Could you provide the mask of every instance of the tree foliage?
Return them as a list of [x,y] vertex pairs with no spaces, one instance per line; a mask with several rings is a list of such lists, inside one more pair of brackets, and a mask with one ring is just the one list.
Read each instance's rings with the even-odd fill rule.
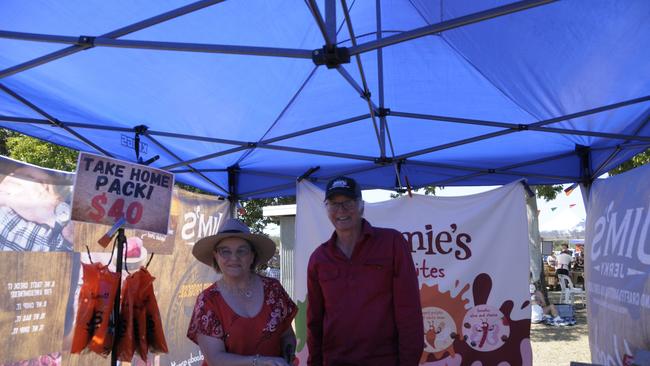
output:
[[9,134],[3,142],[7,150],[9,157],[32,164],[53,169],[68,171],[75,171],[78,155],[77,151],[62,146],[56,145],[24,135]]
[[547,201],[550,201],[556,198],[558,193],[562,192],[563,188],[561,185],[541,185],[533,187],[537,196],[543,198]]
[[648,149],[643,152],[636,155],[631,159],[621,164],[617,167],[609,171],[609,175],[617,175],[632,169],[646,164],[650,162],[650,149]]
[[295,196],[290,197],[282,197],[258,199],[253,199],[241,202],[243,211],[243,215],[241,215],[241,219],[250,227],[252,232],[261,233],[268,224],[273,223],[277,224],[279,220],[269,217],[263,217],[263,207],[267,206],[282,205],[295,204],[296,202]]

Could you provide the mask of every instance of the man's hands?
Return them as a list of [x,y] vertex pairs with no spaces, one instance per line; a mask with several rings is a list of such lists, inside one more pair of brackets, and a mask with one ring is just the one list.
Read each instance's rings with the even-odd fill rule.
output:
[[55,226],[55,216],[54,211],[60,200],[52,185],[41,183],[36,181],[20,179],[13,176],[6,176],[0,185],[0,204],[11,208],[18,214],[26,220],[41,224],[45,224],[51,227]]

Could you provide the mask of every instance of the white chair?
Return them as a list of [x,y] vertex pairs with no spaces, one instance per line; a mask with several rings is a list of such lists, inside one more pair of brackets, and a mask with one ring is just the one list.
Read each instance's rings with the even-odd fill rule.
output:
[[583,289],[575,288],[571,278],[567,275],[562,274],[558,274],[558,279],[560,283],[561,289],[561,298],[560,302],[566,304],[574,304],[575,296],[577,296],[584,299],[584,294]]

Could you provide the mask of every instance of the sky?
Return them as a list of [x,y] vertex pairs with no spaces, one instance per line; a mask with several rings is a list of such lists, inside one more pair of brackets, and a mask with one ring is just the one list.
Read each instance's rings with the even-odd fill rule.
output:
[[[540,231],[551,231],[555,230],[562,231],[571,229],[581,222],[585,220],[586,214],[581,192],[580,187],[577,187],[568,197],[564,192],[560,192],[554,200],[547,202],[542,198],[538,198],[537,202],[539,213]],[[447,187],[435,190],[437,196],[464,196],[479,193],[498,188],[498,186],[481,186],[477,187]],[[376,202],[390,199],[391,191],[381,190],[369,190],[363,192],[363,199],[367,202]],[[571,184],[565,184],[564,188],[569,187]]]

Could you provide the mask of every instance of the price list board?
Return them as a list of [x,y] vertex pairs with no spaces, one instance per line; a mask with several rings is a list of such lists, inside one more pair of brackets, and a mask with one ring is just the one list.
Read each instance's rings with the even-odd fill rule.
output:
[[0,255],[0,268],[13,268],[13,271],[3,271],[0,275],[0,332],[3,340],[0,344],[0,353],[3,361],[12,361],[23,360],[61,350],[63,340],[66,315],[66,306],[70,288],[70,275],[73,256],[69,253],[32,253],[6,252]]

